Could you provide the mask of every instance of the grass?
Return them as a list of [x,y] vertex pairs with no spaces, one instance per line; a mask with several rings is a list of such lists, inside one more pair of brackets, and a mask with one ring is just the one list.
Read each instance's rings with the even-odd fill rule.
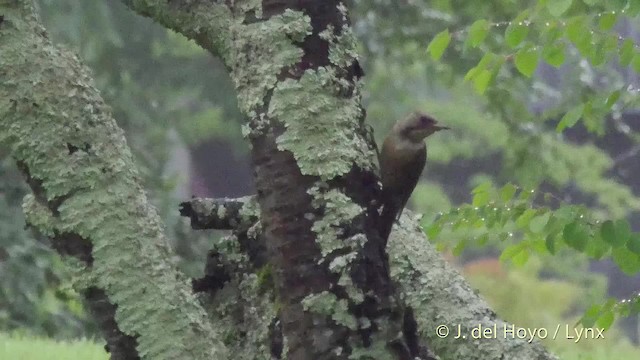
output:
[[81,340],[66,342],[57,341],[44,338],[35,338],[21,335],[0,333],[0,359],[26,360],[106,360],[110,357],[105,351],[102,345],[90,340]]

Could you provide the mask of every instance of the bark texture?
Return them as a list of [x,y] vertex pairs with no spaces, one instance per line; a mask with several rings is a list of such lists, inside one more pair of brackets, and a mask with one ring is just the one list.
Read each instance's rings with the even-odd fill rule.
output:
[[[512,325],[500,319],[474,289],[469,286],[460,273],[446,262],[425,236],[421,229],[415,225],[412,212],[405,210],[399,225],[395,227],[389,239],[388,250],[392,280],[397,284],[407,306],[412,309],[420,342],[430,344],[433,351],[443,359],[468,359],[473,360],[496,359],[523,360],[552,360],[558,358],[549,352],[537,341],[530,343],[525,339],[500,335],[490,339],[455,339],[459,326],[462,333],[467,334],[480,325],[484,328],[490,328],[496,325],[499,330]],[[442,325],[447,326],[450,332],[449,336],[438,337],[435,330]],[[246,198],[247,214],[251,213],[254,199]],[[192,199],[191,202],[219,202],[222,200],[204,199]],[[254,234],[250,241],[257,242],[264,241],[259,234]],[[198,208],[206,212],[196,214],[200,218],[211,216],[202,208]],[[234,199],[233,203],[236,207],[240,203]]]
[[232,203],[203,207],[216,210],[216,216],[199,217],[197,205],[182,209],[203,226],[234,227],[234,232],[213,246],[204,280],[191,282],[201,301],[197,302],[187,280],[175,269],[156,213],[145,197],[123,136],[76,58],[52,46],[37,23],[31,0],[0,2],[0,141],[9,146],[34,193],[24,201],[29,224],[53,239],[56,247],[76,273],[76,285],[92,303],[115,358],[192,359],[427,359],[426,343],[447,359],[553,359],[539,344],[507,339],[463,343],[436,337],[434,326],[496,322],[494,314],[413,229],[402,228],[389,242],[389,258],[375,226],[379,195],[373,147],[360,103],[360,70],[356,55],[356,42],[348,23],[346,8],[339,1],[249,0],[223,1],[191,0],[123,0],[129,7],[192,39],[224,61],[236,86],[240,108],[247,116],[246,134],[252,148],[259,210]]
[[74,55],[52,46],[43,28],[39,25],[33,1],[25,0],[0,1],[0,142],[10,150],[33,193],[25,198],[24,209],[28,224],[52,239],[53,246],[63,257],[75,274],[74,287],[84,296],[102,331],[113,359],[218,359],[226,357],[225,349],[192,292],[186,278],[179,273],[171,259],[167,241],[156,210],[149,204],[124,137],[97,91],[87,71]]
[[293,359],[335,359],[344,358],[411,359],[420,355],[420,349],[407,343],[403,334],[405,313],[389,276],[387,259],[383,243],[372,225],[377,215],[378,188],[374,147],[364,125],[364,113],[360,104],[360,68],[357,61],[355,38],[349,26],[346,7],[339,1],[307,1],[279,0],[221,2],[175,1],[168,5],[161,1],[123,1],[130,7],[194,39],[205,48],[222,58],[236,86],[239,105],[249,120],[246,132],[251,148],[263,238],[278,299],[278,316],[284,336],[283,356]]

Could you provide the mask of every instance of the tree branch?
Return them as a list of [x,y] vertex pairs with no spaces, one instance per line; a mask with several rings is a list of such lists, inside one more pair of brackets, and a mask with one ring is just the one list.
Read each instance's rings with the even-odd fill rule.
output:
[[178,271],[170,256],[169,246],[156,210],[150,205],[142,186],[122,130],[118,127],[95,87],[87,69],[81,65],[75,56],[52,45],[37,19],[34,2],[29,0],[0,1],[0,111],[0,143],[7,145],[26,178],[33,193],[25,198],[24,209],[28,224],[51,238],[54,246],[74,272],[74,288],[85,296],[103,332],[113,359],[134,359],[140,357],[159,359],[226,359],[226,348],[207,320],[204,310],[196,300],[183,274]]
[[[234,9],[227,5],[234,1],[212,0],[173,0],[169,1],[163,0],[122,0],[123,3],[138,14],[151,18],[165,26],[193,40],[214,55],[219,56],[223,59],[229,59],[233,31]],[[236,1],[239,7],[248,1]],[[230,61],[225,61],[226,66],[230,65]]]
[[[442,275],[423,287],[421,276],[400,281],[412,310],[402,311],[391,280],[385,250],[371,222],[376,218],[377,179],[374,174],[373,144],[364,136],[364,114],[360,106],[360,71],[355,53],[355,41],[348,24],[346,10],[339,1],[284,0],[246,1],[197,1],[123,0],[131,8],[195,40],[204,48],[221,57],[230,72],[237,89],[240,109],[249,119],[249,130],[264,240],[270,257],[271,272],[277,292],[285,349],[281,355],[292,359],[365,357],[408,359],[418,355],[412,332],[416,324],[422,340],[442,341],[429,335],[437,319],[466,320],[465,327],[482,314],[492,319],[491,313],[468,288],[446,290],[450,285],[463,286],[463,282],[446,277],[449,273],[434,252],[428,263],[423,256],[395,251],[392,238],[389,248],[393,277]],[[261,324],[274,316],[270,299],[249,296],[248,286],[260,288],[261,280],[229,282],[224,291],[238,283],[239,304],[260,302]],[[482,359],[476,342],[462,342],[461,357],[469,359]],[[441,341],[435,348],[444,354],[456,352]],[[467,309],[451,308],[460,303],[479,306]],[[453,302],[448,305],[439,304],[436,295]],[[213,319],[227,313],[210,311]],[[414,239],[409,251],[422,244]],[[247,305],[242,314],[251,316]],[[440,311],[455,311],[450,317]],[[264,332],[256,337],[265,340]],[[503,346],[515,345],[507,340]],[[407,263],[402,256],[413,259]]]
[[[550,360],[557,358],[546,350],[538,341],[531,343],[517,337],[500,336],[490,339],[468,340],[454,339],[459,325],[463,334],[469,334],[472,329],[481,325],[486,328],[491,328],[495,323],[499,330],[512,325],[498,318],[485,301],[468,284],[456,269],[448,265],[441,255],[426,238],[424,234],[412,219],[412,213],[406,209],[400,226],[395,226],[389,240],[388,248],[392,278],[399,286],[403,296],[414,313],[421,342],[430,344],[436,354],[447,354],[446,358],[480,360],[493,358]],[[450,335],[445,337],[437,337],[436,330],[440,324],[449,327]],[[210,209],[200,207],[198,213],[191,215],[200,218],[211,217]],[[251,197],[246,197],[234,204],[241,207],[243,202],[252,203]],[[206,202],[211,199],[192,199],[191,202]]]
[[[392,277],[400,286],[401,291],[407,302],[415,313],[421,338],[432,346],[432,350],[437,354],[447,354],[443,358],[476,360],[493,359],[552,360],[558,357],[547,351],[538,340],[531,343],[518,337],[503,336],[504,332],[498,333],[495,338],[475,339],[455,339],[458,325],[463,334],[470,334],[472,329],[481,326],[486,328],[496,326],[499,330],[511,325],[498,318],[496,314],[471,286],[466,281],[459,272],[447,263],[436,249],[426,238],[420,227],[411,219],[412,213],[408,212],[402,217],[400,226],[395,226],[389,241],[389,254]],[[450,331],[448,336],[438,337],[435,330],[442,325],[447,326]]]
[[180,203],[179,211],[182,216],[190,218],[192,229],[236,230],[247,229],[258,221],[259,211],[254,197],[244,197],[236,199],[229,199],[193,198],[188,201]]

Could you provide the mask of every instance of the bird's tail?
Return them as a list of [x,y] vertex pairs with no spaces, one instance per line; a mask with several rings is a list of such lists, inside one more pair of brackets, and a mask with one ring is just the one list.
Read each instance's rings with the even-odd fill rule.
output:
[[399,216],[398,207],[391,201],[385,201],[383,207],[382,212],[379,218],[378,223],[378,230],[380,235],[383,240],[384,238],[385,246],[388,239],[391,231],[394,224]]

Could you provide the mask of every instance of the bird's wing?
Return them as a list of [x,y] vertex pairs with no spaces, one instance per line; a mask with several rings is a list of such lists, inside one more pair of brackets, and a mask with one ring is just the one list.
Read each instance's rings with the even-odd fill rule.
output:
[[404,192],[401,192],[403,196],[400,200],[399,198],[398,211],[396,218],[397,221],[399,219],[410,197],[412,192],[421,176],[423,170],[425,166],[426,160],[426,148],[424,151],[420,151],[413,159],[405,164],[407,171],[403,171],[403,175],[407,176],[406,181],[406,188]]

